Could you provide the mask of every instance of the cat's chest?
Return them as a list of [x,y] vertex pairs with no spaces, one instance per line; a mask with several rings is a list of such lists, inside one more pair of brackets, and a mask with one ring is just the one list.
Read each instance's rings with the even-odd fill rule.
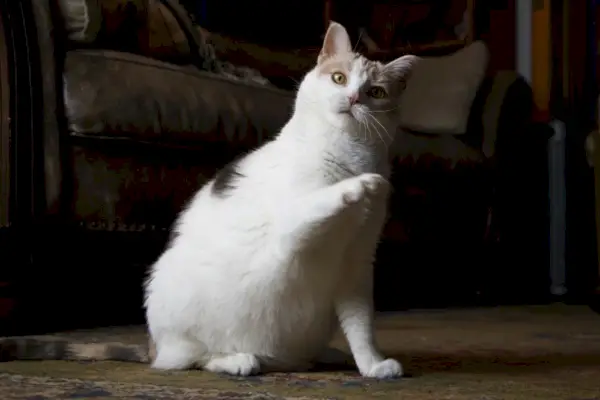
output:
[[387,168],[387,163],[382,163],[381,158],[376,155],[367,152],[361,153],[356,152],[351,154],[331,155],[323,158],[317,170],[329,185],[340,181],[346,179],[366,173],[376,173],[381,174],[387,177],[388,173]]

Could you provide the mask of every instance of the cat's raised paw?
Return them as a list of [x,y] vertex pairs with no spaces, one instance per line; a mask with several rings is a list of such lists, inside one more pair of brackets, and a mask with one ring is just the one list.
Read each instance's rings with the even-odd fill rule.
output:
[[223,373],[232,375],[243,376],[255,375],[260,372],[260,364],[258,359],[252,354],[238,353],[237,354],[225,355],[221,357],[213,357],[204,367],[204,369],[215,373]]
[[394,359],[389,358],[375,364],[371,366],[370,370],[365,374],[365,377],[380,379],[385,379],[398,378],[403,375],[403,370],[402,366],[399,362]]
[[348,180],[348,187],[343,196],[345,204],[351,204],[356,203],[362,200],[367,195],[380,195],[387,194],[389,187],[388,181],[382,175],[371,173],[365,173]]
[[389,187],[389,183],[382,175],[370,173],[366,173],[359,176],[358,177],[362,182],[366,190],[369,195],[380,195],[387,194]]

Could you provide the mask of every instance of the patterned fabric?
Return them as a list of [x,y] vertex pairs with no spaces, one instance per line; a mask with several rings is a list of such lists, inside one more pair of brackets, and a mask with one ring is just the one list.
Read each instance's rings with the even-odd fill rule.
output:
[[216,52],[214,46],[210,41],[210,33],[195,22],[194,15],[189,12],[176,0],[160,0],[169,6],[180,23],[181,28],[185,31],[187,36],[191,38],[197,48],[200,65],[202,69],[222,75],[230,79],[256,83],[262,85],[270,85],[270,82],[260,74],[258,70],[244,66],[238,66],[221,60],[216,56]]
[[[82,1],[73,1],[62,0],[65,4],[63,12],[77,23],[80,30],[94,28],[94,32],[88,33],[76,32],[77,37],[71,37],[76,48],[86,42],[85,47],[95,47],[132,53],[181,65],[192,64],[200,69],[218,74],[233,80],[249,82],[261,85],[270,85],[269,81],[260,74],[257,70],[243,66],[238,66],[218,59],[213,46],[209,40],[209,33],[196,24],[191,14],[176,0],[85,0],[96,7],[83,8],[83,4],[89,4]],[[87,21],[86,27],[80,27],[81,21]],[[68,27],[70,33],[75,28]]]
[[[457,400],[477,399],[586,400],[600,399],[600,317],[584,307],[561,306],[511,307],[483,309],[410,312],[381,316],[377,323],[377,336],[384,352],[399,358],[410,376],[400,380],[380,381],[361,378],[354,369],[320,367],[314,372],[237,377],[222,376],[200,371],[166,372],[155,371],[142,364],[109,362],[21,361],[0,363],[0,391],[2,399],[61,399],[74,398],[123,399],[360,399],[366,398],[426,400],[452,399]],[[123,327],[63,333],[73,339],[94,342],[110,340],[130,344],[145,340],[144,327]],[[343,339],[336,338],[335,344],[343,347]]]

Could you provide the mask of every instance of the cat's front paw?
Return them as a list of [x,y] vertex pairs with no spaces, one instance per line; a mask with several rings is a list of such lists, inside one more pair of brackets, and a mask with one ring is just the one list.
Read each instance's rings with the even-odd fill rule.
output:
[[382,361],[373,364],[370,369],[363,374],[363,376],[371,378],[382,379],[400,378],[403,374],[403,370],[402,366],[399,362],[391,358],[389,358]]
[[354,204],[364,199],[367,195],[374,196],[387,195],[389,188],[389,183],[382,175],[371,173],[366,173],[347,180],[347,186],[344,191],[343,198],[345,204]]

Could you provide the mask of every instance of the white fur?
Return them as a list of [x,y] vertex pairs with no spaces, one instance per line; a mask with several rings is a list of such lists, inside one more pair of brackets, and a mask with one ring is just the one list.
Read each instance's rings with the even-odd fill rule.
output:
[[[364,376],[379,378],[397,377],[403,373],[398,361],[384,358],[377,349],[373,338],[372,261],[379,235],[385,220],[389,170],[387,149],[393,139],[383,134],[395,130],[392,113],[373,114],[379,121],[361,125],[361,111],[377,108],[377,101],[350,106],[348,96],[365,84],[364,59],[355,59],[346,86],[335,85],[330,77],[318,73],[318,67],[309,72],[299,87],[294,114],[275,140],[254,151],[240,161],[238,170],[243,174],[229,194],[218,196],[212,192],[214,181],[203,186],[180,216],[171,245],[152,267],[146,286],[146,309],[148,329],[158,351],[152,367],[160,369],[183,369],[196,366],[210,371],[249,376],[260,371],[305,369],[322,357],[337,327],[341,327],[348,341],[359,371]],[[327,33],[337,52],[350,51],[347,34],[340,24],[333,24]]]

